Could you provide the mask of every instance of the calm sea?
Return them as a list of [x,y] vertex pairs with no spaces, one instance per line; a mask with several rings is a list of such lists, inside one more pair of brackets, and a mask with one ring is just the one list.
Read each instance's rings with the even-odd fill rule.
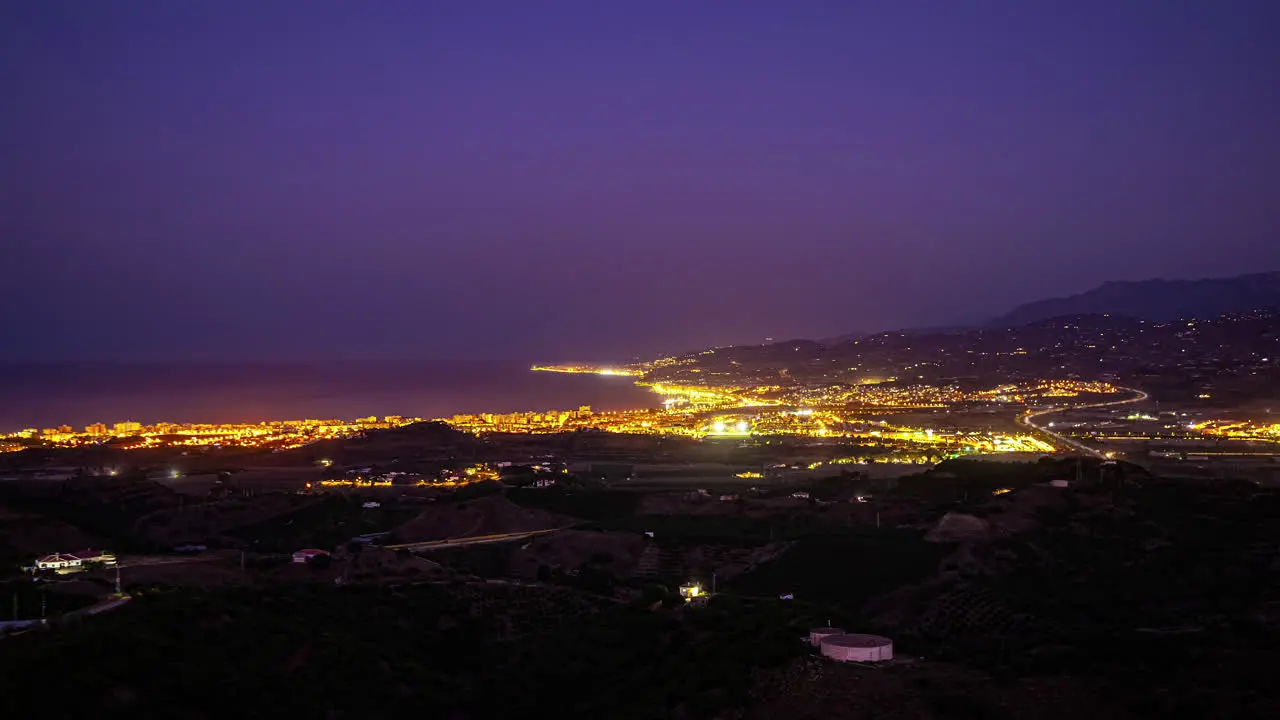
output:
[[26,427],[75,426],[133,420],[144,422],[255,422],[272,419],[332,418],[397,415],[431,418],[461,413],[564,409],[587,405],[600,409],[656,407],[658,398],[624,378],[532,372],[527,365],[463,362],[405,362],[379,362],[216,364],[94,364],[0,365],[0,433]]

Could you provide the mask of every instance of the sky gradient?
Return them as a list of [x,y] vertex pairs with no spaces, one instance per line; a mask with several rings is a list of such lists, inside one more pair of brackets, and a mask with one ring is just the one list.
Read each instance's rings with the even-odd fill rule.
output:
[[21,0],[0,7],[0,233],[3,241],[0,360],[421,358],[612,359],[713,345],[982,320],[1021,302],[1086,290],[1104,280],[1216,276],[1280,268],[1280,2],[1171,0],[792,2],[621,1],[123,2]]

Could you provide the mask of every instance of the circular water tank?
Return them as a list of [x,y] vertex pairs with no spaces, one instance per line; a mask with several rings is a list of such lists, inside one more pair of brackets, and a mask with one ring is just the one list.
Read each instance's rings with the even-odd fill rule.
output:
[[819,647],[823,638],[835,635],[840,635],[845,633],[845,629],[830,627],[821,627],[810,630],[809,641],[813,647]]
[[824,656],[840,662],[874,662],[891,660],[893,656],[893,642],[888,638],[874,635],[856,634],[836,634],[827,636],[821,639],[821,651]]

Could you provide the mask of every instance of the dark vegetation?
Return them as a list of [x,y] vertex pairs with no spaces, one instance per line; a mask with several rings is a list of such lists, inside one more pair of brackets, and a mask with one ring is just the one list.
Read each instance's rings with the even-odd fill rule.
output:
[[290,552],[305,547],[331,549],[358,535],[387,531],[414,516],[420,509],[411,507],[382,506],[377,508],[362,508],[363,498],[352,495],[328,495],[291,513],[283,514],[234,531],[232,535],[257,552],[271,553]]
[[[20,620],[41,618],[43,616],[53,616],[87,607],[95,602],[96,598],[92,593],[73,593],[60,591],[56,583],[36,582],[25,580],[17,580],[0,584],[0,620]],[[102,593],[108,592],[107,587],[102,587]]]
[[809,524],[803,518],[773,520],[732,515],[720,515],[700,516],[674,514],[630,516],[586,526],[589,528],[614,531],[653,532],[656,540],[661,544],[695,545],[705,543],[744,546],[752,546],[793,537]]
[[942,462],[925,473],[900,479],[887,494],[897,501],[911,501],[927,504],[949,505],[972,509],[988,503],[993,493],[1002,489],[1016,490],[1057,480],[1067,480],[1069,484],[1095,485],[1108,479],[1126,478],[1136,481],[1150,476],[1146,471],[1135,465],[1124,463],[1105,465],[1097,459],[1063,459],[1045,458],[1033,463],[1006,463],[961,458]]
[[[1132,465],[1052,460],[1023,464],[957,460],[893,483],[852,475],[822,479],[805,487],[824,503],[749,493],[740,501],[648,497],[640,491],[595,486],[512,488],[485,482],[432,502],[391,501],[367,510],[355,494],[259,496],[247,500],[285,500],[275,515],[225,531],[225,537],[267,555],[306,547],[337,548],[356,535],[419,525],[424,537],[469,535],[584,523],[536,542],[455,547],[425,555],[447,569],[434,577],[478,575],[494,582],[336,587],[322,569],[249,559],[248,570],[276,578],[239,591],[132,587],[137,600],[111,613],[4,640],[0,661],[0,689],[13,707],[35,706],[47,691],[40,678],[56,677],[78,689],[59,700],[58,712],[70,717],[358,717],[407,711],[437,717],[726,717],[752,702],[751,688],[767,688],[791,717],[814,694],[876,688],[890,704],[895,696],[920,698],[933,717],[1037,717],[1043,682],[1065,683],[1064,698],[1084,688],[1118,716],[1266,717],[1279,715],[1267,671],[1280,657],[1280,495],[1246,482],[1175,483],[1161,480]],[[122,538],[147,513],[168,513],[179,499],[138,479],[42,493],[10,485],[5,505]],[[899,653],[928,659],[837,681],[830,665],[811,665],[828,680],[774,682],[805,662],[801,634],[828,621],[851,629],[889,634]],[[684,608],[671,591],[687,579],[709,580],[717,572],[720,594],[706,609]],[[945,513],[971,516],[978,530],[953,544],[923,539]],[[39,606],[38,586],[27,581],[0,590],[0,617],[16,592],[23,617]],[[45,589],[50,616],[78,608],[90,595],[56,595]],[[528,587],[509,581],[519,553],[526,555],[522,577],[540,583]],[[955,672],[988,690],[933,679],[936,672]],[[871,706],[863,695],[836,704],[851,714]],[[1070,488],[1049,488],[1050,480],[1069,480]],[[542,514],[555,522],[522,525]]]
[[800,539],[778,559],[732,581],[727,588],[733,592],[750,595],[771,596],[792,592],[797,599],[856,609],[875,597],[930,576],[937,569],[946,549],[924,541],[918,531],[890,529],[841,534],[807,536]]
[[177,507],[183,500],[171,490],[137,475],[104,478],[92,477],[76,478],[63,482],[0,483],[0,502],[18,510],[35,513],[51,519],[63,522],[110,541],[116,551],[150,552],[156,549],[155,545],[133,533],[138,519],[150,513]]
[[555,487],[540,489],[507,489],[506,496],[520,506],[544,509],[553,512],[592,521],[601,521],[629,517],[633,514],[640,498],[637,493],[592,489],[563,489]]
[[[804,650],[797,638],[817,619],[795,604],[722,602],[689,614],[620,605],[574,606],[565,595],[530,589],[492,588],[469,594],[425,585],[399,588],[279,588],[268,591],[157,591],[146,593],[126,609],[71,630],[10,639],[0,662],[9,707],[37,707],[47,699],[45,680],[54,677],[77,688],[59,699],[59,711],[70,717],[368,717],[395,711],[455,718],[536,717],[658,718],[681,713],[704,717],[744,702],[752,669],[780,664]],[[87,657],[111,660],[85,664]]]

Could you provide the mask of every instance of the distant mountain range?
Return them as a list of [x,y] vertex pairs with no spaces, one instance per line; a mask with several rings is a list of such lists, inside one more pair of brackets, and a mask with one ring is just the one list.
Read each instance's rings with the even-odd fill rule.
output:
[[1194,321],[1141,319],[1118,314],[1061,315],[1011,327],[977,328],[959,332],[883,332],[836,344],[799,340],[762,345],[732,346],[686,354],[645,374],[645,381],[673,385],[696,385],[710,382],[741,386],[805,385],[810,387],[891,378],[903,384],[954,384],[977,387],[1060,378],[1108,381],[1142,388],[1163,400],[1198,403],[1206,400],[1224,408],[1258,403],[1265,408],[1280,400],[1280,309],[1256,309],[1238,313],[1227,313]]
[[1280,309],[1280,272],[1267,272],[1230,277],[1193,280],[1168,280],[1122,281],[1108,282],[1081,294],[1032,302],[1017,307],[1010,312],[987,323],[987,327],[1015,327],[1062,316],[1111,314],[1151,320],[1170,320],[1180,318],[1200,318],[1260,309]]
[[1182,280],[1109,281],[1091,290],[1071,296],[1039,300],[1018,306],[1006,314],[985,322],[977,321],[970,325],[958,325],[900,328],[874,333],[850,333],[813,340],[803,339],[766,342],[762,347],[778,347],[793,350],[797,346],[837,346],[882,335],[914,337],[957,335],[984,329],[1016,328],[1061,318],[1084,318],[1092,326],[1108,325],[1104,315],[1122,321],[1166,321],[1184,318],[1212,318],[1225,314],[1246,313],[1256,310],[1280,310],[1280,270],[1221,278]]

